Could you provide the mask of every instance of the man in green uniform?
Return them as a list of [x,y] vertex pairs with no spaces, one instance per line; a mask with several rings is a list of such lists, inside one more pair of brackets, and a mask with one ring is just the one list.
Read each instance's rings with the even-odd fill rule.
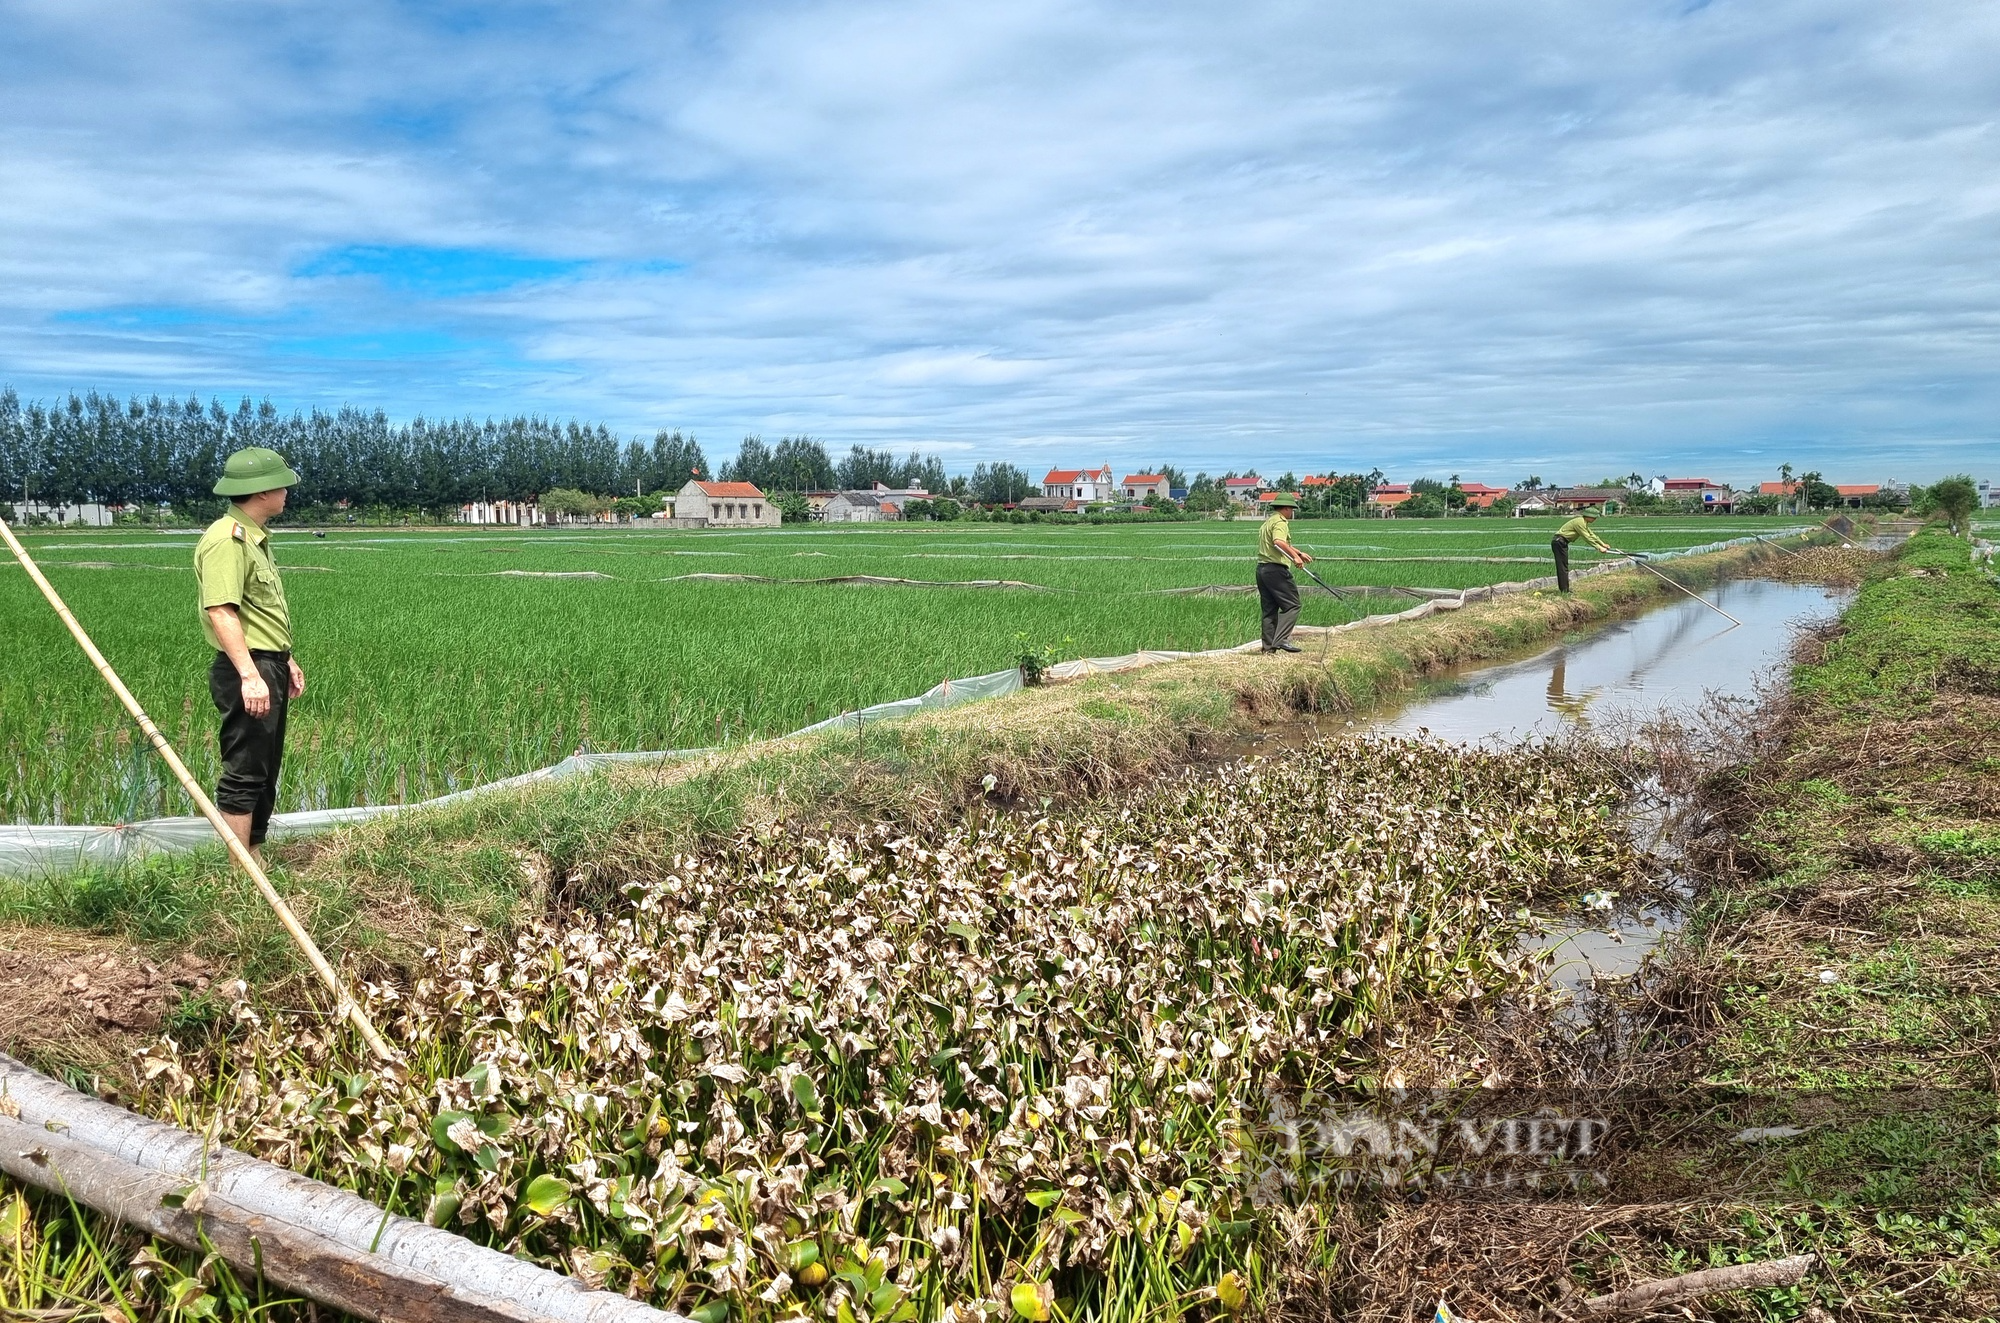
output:
[[1262,612],[1262,651],[1267,654],[1278,652],[1296,653],[1302,650],[1289,641],[1300,612],[1300,595],[1290,568],[1294,564],[1302,566],[1314,559],[1288,542],[1290,515],[1297,505],[1296,497],[1288,493],[1279,493],[1268,499],[1274,511],[1262,524],[1256,578]]
[[285,508],[288,488],[301,479],[275,451],[254,446],[230,454],[214,493],[234,498],[228,512],[209,526],[194,551],[202,622],[209,643],[217,650],[209,675],[210,696],[223,717],[219,742],[223,770],[214,800],[233,832],[254,853],[264,840],[276,797],[289,701],[303,695],[306,677],[291,656],[292,638],[284,589],[271,556],[267,523]]
[[1554,558],[1559,592],[1570,593],[1569,552],[1572,544],[1580,538],[1586,540],[1599,551],[1609,554],[1617,554],[1592,532],[1592,525],[1600,515],[1600,511],[1592,507],[1583,511],[1563,524],[1552,539],[1551,546]]

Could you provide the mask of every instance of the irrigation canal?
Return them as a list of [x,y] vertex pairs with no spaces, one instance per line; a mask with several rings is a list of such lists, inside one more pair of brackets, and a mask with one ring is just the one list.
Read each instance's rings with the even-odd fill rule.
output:
[[[1751,720],[1760,689],[1781,677],[1800,630],[1838,615],[1852,595],[1844,590],[1749,578],[1720,581],[1702,595],[1742,622],[1736,626],[1696,600],[1682,597],[1513,661],[1453,669],[1431,680],[1410,701],[1367,717],[1322,717],[1313,723],[1320,734],[1426,735],[1446,740],[1506,745],[1585,732],[1599,739],[1622,739],[1649,722],[1666,717]],[[1551,982],[1572,992],[1637,973],[1658,943],[1678,925],[1679,911],[1671,899],[1621,905],[1607,898],[1602,908],[1550,916],[1540,944],[1558,954]],[[1283,735],[1273,731],[1242,752],[1271,752]],[[1648,818],[1633,825],[1643,832],[1656,825]]]
[[[1782,676],[1799,630],[1837,615],[1852,594],[1820,587],[1755,579],[1721,580],[1703,595],[1743,623],[1739,626],[1686,597],[1515,662],[1468,670],[1444,679],[1419,698],[1373,723],[1375,732],[1430,735],[1456,741],[1506,743],[1561,735],[1580,728],[1611,739],[1660,717],[1753,720],[1758,689]],[[1606,898],[1600,909],[1551,917],[1538,944],[1556,954],[1550,982],[1575,994],[1598,982],[1636,975],[1659,942],[1680,925],[1680,908],[1671,898],[1624,906]],[[1651,829],[1651,815],[1643,815],[1635,830]]]

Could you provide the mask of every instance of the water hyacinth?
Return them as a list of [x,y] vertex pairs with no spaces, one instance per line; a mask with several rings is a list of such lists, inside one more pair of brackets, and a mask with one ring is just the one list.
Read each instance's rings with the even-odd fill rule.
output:
[[607,911],[544,918],[508,935],[472,931],[411,982],[368,987],[370,1008],[408,1059],[387,1071],[310,1015],[240,1005],[234,1039],[196,1052],[164,1042],[148,1052],[149,1109],[465,1234],[706,1319],[823,1316],[841,1322],[1236,1311],[1257,1291],[1266,1228],[1243,1187],[1244,1147],[1269,1085],[1335,1091],[1369,1066],[1373,1040],[1412,1002],[1438,1012],[1526,985],[1534,968],[1519,952],[1520,908],[1537,895],[1616,886],[1633,864],[1612,788],[1562,758],[1389,740],[1348,742],[1183,779],[1117,808],[971,822],[919,839],[881,830],[750,835],[629,884]]

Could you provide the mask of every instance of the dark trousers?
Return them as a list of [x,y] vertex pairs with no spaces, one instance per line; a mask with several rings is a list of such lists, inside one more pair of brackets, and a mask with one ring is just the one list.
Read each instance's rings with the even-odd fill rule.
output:
[[1567,593],[1571,591],[1569,567],[1569,541],[1558,536],[1552,539],[1551,546],[1554,559],[1558,588],[1560,592]]
[[214,798],[223,813],[252,816],[250,845],[262,844],[275,803],[283,751],[291,679],[288,653],[253,649],[250,655],[270,691],[270,708],[263,717],[252,717],[243,706],[241,681],[232,662],[219,650],[209,672],[210,697],[223,718],[218,742],[223,771]]
[[1265,649],[1273,649],[1288,642],[1300,613],[1301,601],[1297,586],[1289,566],[1261,561],[1257,567],[1256,579],[1262,612],[1262,642]]

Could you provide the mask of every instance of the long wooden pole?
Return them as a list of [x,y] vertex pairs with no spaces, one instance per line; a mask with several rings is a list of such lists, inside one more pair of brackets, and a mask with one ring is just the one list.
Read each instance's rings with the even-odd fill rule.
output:
[[356,999],[350,996],[338,976],[246,846],[229,827],[219,811],[52,586],[4,519],[0,519],[0,535],[116,696],[138,724],[147,739],[224,842],[235,862],[243,869],[332,994],[341,1013],[353,1022],[371,1049],[385,1062],[397,1058]]
[[1735,625],[1739,626],[1743,623],[1732,615],[1663,573],[1642,558],[1633,556],[1633,562],[1652,573],[1663,581],[1675,587],[1688,596],[1708,607],[1730,621]]

